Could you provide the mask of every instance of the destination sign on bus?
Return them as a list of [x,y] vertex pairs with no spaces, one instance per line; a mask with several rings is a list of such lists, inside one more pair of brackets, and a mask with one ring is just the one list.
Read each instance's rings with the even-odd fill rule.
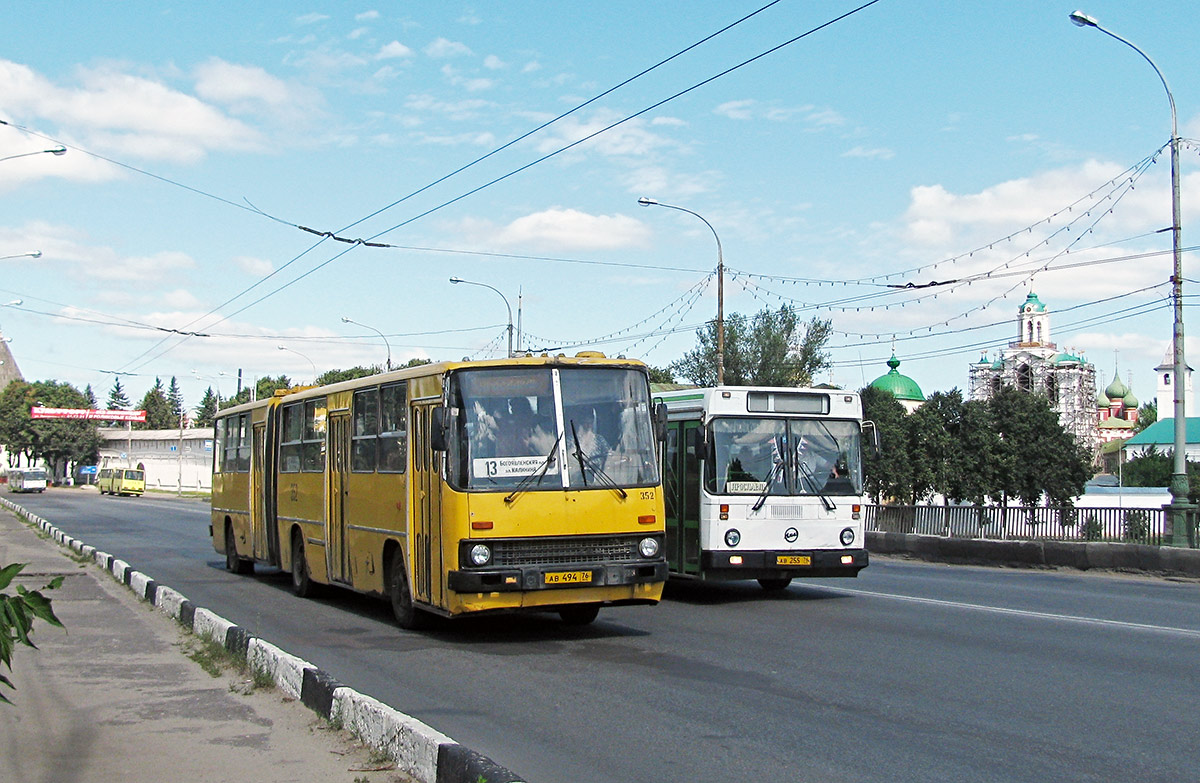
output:
[[478,458],[473,461],[473,470],[475,475],[496,478],[523,477],[542,469],[546,462],[546,456],[511,457]]

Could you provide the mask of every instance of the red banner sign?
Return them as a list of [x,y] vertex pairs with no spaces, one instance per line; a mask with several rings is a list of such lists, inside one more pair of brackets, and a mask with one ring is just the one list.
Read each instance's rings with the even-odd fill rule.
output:
[[34,406],[31,410],[31,419],[72,419],[141,422],[146,422],[146,410],[124,410],[118,409],[104,410],[53,408]]

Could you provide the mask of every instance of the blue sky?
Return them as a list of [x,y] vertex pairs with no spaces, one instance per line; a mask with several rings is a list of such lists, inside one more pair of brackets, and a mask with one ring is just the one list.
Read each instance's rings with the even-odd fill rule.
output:
[[[1154,399],[1154,372],[1170,341],[1170,223],[1168,154],[1169,116],[1166,94],[1151,67],[1126,45],[1067,20],[1076,6],[1053,2],[884,0],[796,40],[863,3],[784,0],[457,174],[443,178],[767,5],[761,2],[614,2],[601,3],[497,2],[332,3],[44,3],[0,8],[7,41],[0,68],[0,158],[66,145],[66,155],[36,154],[0,161],[0,257],[41,251],[41,255],[0,259],[0,306],[0,328],[26,379],[91,384],[102,403],[117,376],[135,401],[159,378],[176,376],[191,407],[207,385],[232,395],[237,378],[285,373],[299,382],[327,369],[385,362],[385,338],[393,361],[493,356],[504,351],[505,302],[484,287],[449,284],[451,276],[494,286],[519,314],[525,348],[620,353],[663,367],[695,345],[695,330],[716,313],[716,243],[703,222],[680,211],[637,205],[642,195],[702,214],[722,239],[726,314],[791,304],[804,316],[833,319],[832,371],[820,379],[855,388],[884,373],[892,347],[926,392],[967,386],[967,366],[1015,338],[1015,311],[1032,289],[1051,310],[1054,342],[1096,363],[1102,388],[1119,368],[1142,401]],[[1200,76],[1189,54],[1198,26],[1190,3],[1167,1],[1144,7],[1103,0],[1081,8],[1149,53],[1172,85],[1183,139],[1200,139]],[[1182,145],[1183,245],[1200,244],[1198,145]],[[382,249],[336,242],[296,226],[393,245]],[[1200,332],[1192,326],[1186,354],[1197,367]],[[1185,290],[1196,285],[1191,253],[1184,255]]]

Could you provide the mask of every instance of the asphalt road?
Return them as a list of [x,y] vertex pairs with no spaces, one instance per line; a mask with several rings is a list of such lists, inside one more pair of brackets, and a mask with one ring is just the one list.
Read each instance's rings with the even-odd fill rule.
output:
[[334,590],[314,601],[293,598],[284,575],[261,569],[253,578],[228,575],[208,538],[208,503],[167,497],[113,498],[78,489],[11,497],[77,538],[120,557],[162,583],[331,673],[334,677],[423,721],[536,783],[567,781],[837,781],[1195,781],[1200,765],[1200,583],[1128,576],[960,567],[878,559],[857,579],[798,582],[779,596],[767,596],[754,584],[672,584],[660,606],[606,609],[591,627],[567,628],[552,615],[470,619],[419,633],[398,630],[383,603]]

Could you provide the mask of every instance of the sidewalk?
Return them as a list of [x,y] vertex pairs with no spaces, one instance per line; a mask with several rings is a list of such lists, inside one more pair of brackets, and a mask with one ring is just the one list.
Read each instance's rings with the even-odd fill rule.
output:
[[16,645],[11,676],[17,690],[3,690],[14,705],[0,705],[0,780],[30,783],[155,782],[172,780],[282,783],[294,781],[397,783],[411,779],[392,769],[345,731],[334,731],[306,707],[274,689],[258,689],[235,672],[213,678],[185,654],[200,644],[171,618],[139,600],[105,571],[39,534],[6,509],[0,507],[0,566],[20,561],[29,564],[15,582],[37,590],[56,575],[65,575],[62,587],[47,594],[66,631],[38,622],[32,637],[39,649]]

